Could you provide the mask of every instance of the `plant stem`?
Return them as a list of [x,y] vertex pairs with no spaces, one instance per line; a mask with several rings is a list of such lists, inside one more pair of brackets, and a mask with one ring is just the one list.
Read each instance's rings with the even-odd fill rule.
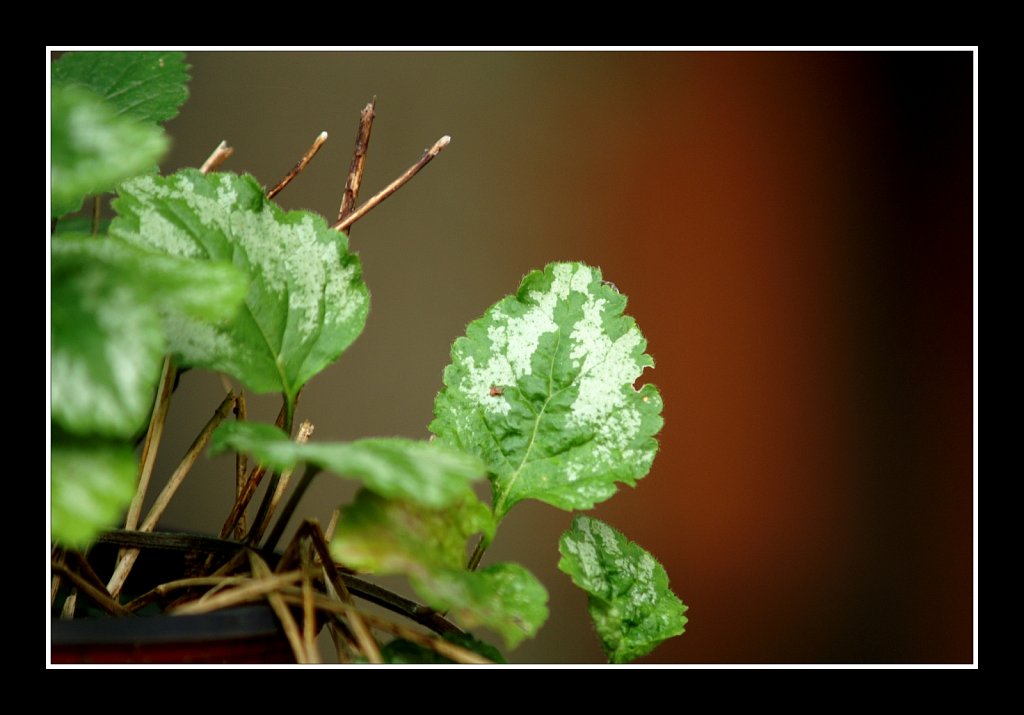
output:
[[352,158],[337,218],[338,222],[343,220],[354,210],[362,180],[374,117],[376,97],[363,108],[360,117],[360,122],[356,137]]
[[472,553],[467,565],[467,569],[474,572],[478,566],[487,547],[484,537],[481,537]]
[[71,590],[63,605],[60,618],[66,620],[74,619],[74,613],[76,608],[78,591],[73,585]]
[[317,137],[307,151],[295,165],[273,188],[268,191],[266,195],[268,199],[272,199],[284,189],[297,175],[303,171],[312,159],[318,152],[329,136],[326,131],[322,131]]
[[92,236],[97,236],[99,228],[101,212],[101,203],[99,195],[93,197],[91,231]]
[[[145,532],[152,532],[172,498],[205,447],[213,431],[227,415],[234,404],[235,396],[230,392],[220,404],[187,451],[165,487],[156,500],[139,530]],[[139,554],[138,550],[132,550],[126,554],[124,559],[120,560],[108,584],[108,589],[113,598],[117,598],[132,567]]]
[[217,170],[222,163],[234,153],[234,148],[227,145],[226,140],[220,142],[220,143],[202,165],[200,171],[204,174]]
[[[254,526],[249,536],[249,544],[258,544],[269,525],[274,513],[282,498],[294,470],[290,469],[283,472],[276,484],[272,481],[263,505],[254,522]],[[295,442],[301,444],[307,443],[315,427],[308,421],[303,421],[300,425]]]
[[[269,574],[269,566],[266,574],[258,575],[254,566],[253,578],[245,578],[239,586],[217,594],[213,597],[202,601],[193,601],[174,608],[171,612],[177,615],[193,615],[210,612],[260,600],[267,594],[285,587],[297,584],[301,579],[301,570],[295,570],[280,574]],[[255,552],[249,551],[249,557],[253,556]]]
[[315,476],[319,473],[320,469],[313,465],[307,464],[303,474],[281,512],[275,525],[267,539],[263,547],[265,551],[273,551],[280,539],[299,502]]
[[394,193],[412,178],[446,147],[450,143],[451,137],[446,135],[441,138],[429,149],[423,155],[420,159],[400,176],[354,211],[345,218],[335,223],[331,228],[343,232]]

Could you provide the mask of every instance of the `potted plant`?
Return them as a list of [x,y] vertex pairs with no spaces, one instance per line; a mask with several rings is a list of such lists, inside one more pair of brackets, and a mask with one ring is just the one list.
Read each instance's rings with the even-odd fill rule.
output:
[[[51,92],[51,515],[53,612],[70,618],[86,604],[123,616],[156,610],[172,617],[105,619],[137,632],[137,623],[185,623],[187,614],[214,613],[223,621],[242,618],[234,607],[260,602],[273,613],[269,635],[283,634],[287,648],[265,651],[265,658],[318,662],[315,635],[326,625],[341,662],[500,662],[500,652],[463,629],[487,627],[507,649],[534,635],[548,617],[546,588],[515,562],[481,566],[481,558],[517,502],[534,498],[566,511],[587,510],[648,473],[656,452],[662,400],[654,385],[633,386],[652,360],[623,297],[596,267],[560,261],[526,275],[517,292],[495,303],[454,342],[427,441],[385,437],[342,443],[316,441],[296,406],[307,381],[336,362],[364,328],[370,302],[359,258],[349,247],[347,230],[413,176],[449,143],[441,138],[398,179],[361,205],[356,205],[375,111],[372,103],[363,110],[339,216],[331,222],[309,211],[284,211],[272,199],[305,168],[327,138],[324,133],[281,182],[268,190],[251,177],[218,170],[232,150],[222,143],[202,166],[163,177],[151,171],[168,146],[162,125],[187,98],[187,66],[180,52],[71,53],[53,62]],[[628,662],[683,631],[685,606],[670,591],[666,572],[650,554],[605,523],[580,514],[559,542],[560,568],[589,595],[589,609],[610,662]],[[183,369],[208,369],[225,375],[226,393],[148,513],[141,513],[176,380]],[[200,454],[207,450],[235,452],[236,492],[218,536],[159,533],[162,512]],[[286,544],[281,537],[311,481],[322,473],[359,480],[362,488],[324,527],[308,519]],[[246,420],[246,393],[280,393],[283,403],[275,425]],[[405,575],[418,599],[412,602],[367,579],[383,574]],[[167,550],[177,554],[170,572],[147,582],[139,573]],[[491,504],[478,499],[472,483],[485,478],[491,483]],[[113,220],[103,222],[100,197],[112,191]],[[384,606],[392,616],[373,615],[361,607],[363,600]],[[206,648],[207,655],[236,661],[247,656]],[[142,657],[161,661],[173,656],[158,650]],[[267,483],[264,499],[253,504],[260,483]],[[108,660],[129,658],[123,651],[107,651]],[[85,202],[85,218],[73,216]]]

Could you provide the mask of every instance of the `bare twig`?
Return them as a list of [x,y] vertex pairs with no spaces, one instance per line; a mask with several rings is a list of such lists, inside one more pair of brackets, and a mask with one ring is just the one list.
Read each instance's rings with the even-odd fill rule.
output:
[[91,584],[88,580],[70,569],[64,564],[56,562],[51,562],[51,566],[54,571],[59,573],[70,582],[81,592],[110,614],[115,615],[132,615],[129,611],[114,600],[104,591]]
[[174,591],[207,586],[214,587],[223,586],[241,585],[252,579],[241,576],[210,576],[208,577],[200,577],[180,579],[162,584],[127,603],[124,607],[130,611],[136,611],[153,602],[161,599]]
[[329,543],[332,538],[340,516],[340,507],[333,509],[330,519],[326,528],[324,531],[324,540]]
[[[187,451],[165,487],[156,500],[139,530],[145,532],[152,532],[172,498],[205,447],[212,433],[233,407],[235,396],[229,392]],[[126,553],[118,563],[108,585],[111,596],[117,598],[132,567],[139,554],[138,549]]]
[[[266,530],[281,500],[290,480],[293,470],[287,470],[281,473],[280,479],[274,485],[274,490],[271,495],[268,488],[269,502],[265,513],[259,521],[255,523],[249,538],[249,544],[258,544]],[[299,444],[305,444],[310,438],[314,429],[313,423],[304,420],[299,427],[295,442]]]
[[362,111],[351,162],[337,218],[338,222],[343,220],[354,210],[362,179],[375,112],[376,96]]
[[73,586],[63,605],[61,613],[61,619],[68,620],[73,619],[77,603],[78,590]]
[[353,607],[353,614],[350,620],[353,632],[360,647],[364,654],[371,663],[382,663],[383,661],[377,644],[358,611],[355,610],[349,590],[337,569],[330,554],[328,546],[318,524],[315,520],[308,520],[304,525],[314,548],[319,555],[324,572],[327,578],[328,588],[334,591],[334,596],[341,601]]
[[[276,589],[267,592],[267,599],[281,623],[297,661],[301,664],[319,661],[318,654],[309,654],[306,650],[296,622],[278,590]],[[260,580],[271,580],[275,578],[265,561],[253,551],[249,551],[249,556],[254,577]]]
[[298,569],[281,574],[268,574],[260,577],[244,579],[243,583],[235,588],[219,593],[215,597],[200,601],[195,601],[178,606],[171,611],[179,615],[206,613],[234,606],[261,600],[269,593],[297,583],[301,580],[301,573]]
[[317,137],[307,151],[291,170],[271,189],[267,193],[267,198],[272,199],[284,189],[297,175],[303,171],[327,139],[328,135],[326,131],[322,131]]
[[319,468],[311,464],[307,464],[303,474],[285,505],[264,545],[265,550],[273,551],[280,539],[299,502],[315,476],[320,472]]
[[[52,573],[51,580],[51,591],[50,600],[51,608],[54,604],[60,587],[60,575],[57,573]],[[58,545],[51,548],[51,560],[63,564],[65,561],[65,552]]]
[[164,360],[151,418],[143,444],[141,453],[138,485],[125,521],[125,529],[134,530],[138,525],[143,504],[162,436],[168,410],[176,372],[172,357],[168,355]]
[[[445,640],[433,637],[367,613],[360,613],[361,617],[374,628],[393,634],[410,641],[424,646],[458,663],[473,664],[493,664],[493,662],[479,654]],[[352,606],[322,597],[314,598],[314,603],[319,610],[351,617],[354,610]],[[284,593],[283,600],[289,603],[301,603],[301,597]]]
[[354,211],[345,218],[335,223],[331,228],[338,231],[345,231],[352,225],[359,220],[380,203],[389,197],[405,184],[423,168],[450,143],[451,138],[446,135],[441,138],[429,149],[423,155],[420,159],[400,176]]
[[477,568],[487,547],[484,537],[481,537],[471,555],[467,565],[468,570],[473,571]]
[[[248,465],[247,454],[243,451],[238,451],[235,458],[236,462],[236,500],[240,497],[244,489]],[[239,394],[234,411],[237,420],[244,422],[247,418],[247,409],[244,394]],[[234,535],[237,540],[241,540],[244,536],[245,532],[245,515],[242,513],[234,530]]]
[[[227,538],[241,520],[248,505],[267,471],[263,466],[257,465],[253,469],[241,493],[238,497],[222,527],[219,538]],[[287,420],[287,401],[282,407],[275,422],[276,426],[283,428]],[[290,435],[290,424],[287,431]]]
[[301,557],[302,576],[301,587],[302,591],[303,623],[302,631],[304,647],[310,662],[319,662],[319,653],[316,647],[316,637],[317,631],[313,584],[310,575],[312,568],[312,561],[310,553],[311,547],[303,546],[300,553]]
[[234,148],[227,145],[226,140],[221,142],[201,166],[200,171],[205,174],[217,170],[222,163],[233,154]]

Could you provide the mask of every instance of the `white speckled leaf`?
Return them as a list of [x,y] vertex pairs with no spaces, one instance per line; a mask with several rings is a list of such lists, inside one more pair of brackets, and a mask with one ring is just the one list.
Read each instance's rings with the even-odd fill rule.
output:
[[651,554],[616,530],[603,522],[586,516],[577,516],[569,530],[562,535],[559,548],[562,557],[558,565],[581,588],[589,594],[588,608],[605,651],[612,663],[625,663],[647,654],[668,638],[681,634],[687,621],[684,614],[687,608],[670,589],[666,571]]
[[426,507],[441,508],[457,503],[472,493],[471,482],[484,475],[484,467],[476,458],[438,443],[398,438],[379,438],[363,439],[348,443],[320,442],[297,443],[275,426],[251,422],[232,421],[221,424],[213,436],[210,448],[211,454],[227,449],[250,453],[262,464],[280,471],[291,469],[301,462],[312,464],[340,476],[360,478],[370,490],[383,497],[399,499]]
[[169,177],[143,176],[121,185],[114,206],[119,216],[110,225],[110,234],[146,249],[176,256],[228,261],[245,273],[250,283],[243,309],[232,320],[218,323],[180,315],[168,323],[168,339],[183,364],[227,372],[257,392],[281,391],[292,406],[301,386],[339,356],[361,332],[365,324],[369,299],[358,258],[348,251],[347,236],[329,229],[322,217],[303,211],[286,212],[265,198],[261,186],[251,177],[224,173],[205,175],[193,170],[185,170]]
[[517,294],[500,301],[467,327],[467,334],[453,344],[452,362],[444,372],[445,387],[437,397],[431,430],[441,439],[482,458],[491,472],[496,517],[501,518],[520,499],[534,498],[567,510],[589,508],[615,494],[618,481],[631,485],[648,473],[658,447],[654,436],[662,427],[661,398],[653,384],[637,390],[632,386],[645,368],[653,366],[653,359],[644,353],[646,342],[632,318],[622,315],[627,300],[612,286],[602,281],[600,270],[578,263],[555,263],[525,277]]

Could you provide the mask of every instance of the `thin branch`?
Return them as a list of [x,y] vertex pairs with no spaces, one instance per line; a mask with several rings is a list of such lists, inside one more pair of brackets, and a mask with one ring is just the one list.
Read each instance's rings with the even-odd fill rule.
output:
[[143,444],[141,453],[138,485],[125,521],[125,529],[134,530],[138,525],[144,501],[162,436],[176,373],[172,358],[169,354],[164,360],[151,418]]
[[111,598],[107,593],[93,585],[86,579],[63,564],[56,562],[51,562],[51,566],[54,571],[58,572],[69,581],[81,592],[110,614],[120,616],[133,614]]
[[234,153],[234,148],[227,145],[226,140],[221,142],[201,166],[200,171],[204,174],[217,170],[222,163]]
[[[226,539],[240,522],[245,511],[267,471],[262,465],[255,465],[241,493],[238,497],[222,527],[219,538]],[[276,426],[283,428],[288,418],[287,413],[287,401],[281,408],[275,422]],[[288,431],[290,435],[290,425]]]
[[317,522],[310,519],[304,525],[313,546],[320,558],[324,572],[327,577],[328,589],[334,591],[334,596],[341,601],[353,607],[353,614],[350,620],[353,632],[361,649],[371,663],[382,663],[383,661],[377,644],[358,611],[355,610],[350,593],[332,558],[327,544]]
[[309,553],[310,548],[302,547],[301,554],[302,579],[301,584],[302,595],[303,621],[302,632],[303,642],[307,656],[308,662],[320,662],[319,653],[316,647],[316,636],[317,632],[316,619],[316,613],[313,600],[314,596],[313,584],[310,575],[313,566],[311,557]]
[[[276,589],[267,593],[267,599],[282,625],[288,640],[298,663],[302,664],[314,662],[320,659],[314,655],[315,660],[310,660],[310,655],[306,650],[297,625],[291,612],[285,604],[281,594]],[[252,570],[254,576],[261,580],[275,578],[265,561],[253,551],[249,551],[249,555]]]
[[[60,586],[61,579],[59,573],[52,573],[51,580],[51,590],[50,601],[51,607],[54,605]],[[51,550],[51,560],[63,564],[65,561],[66,555],[63,549],[55,545]]]
[[351,162],[337,218],[338,222],[344,219],[354,210],[361,184],[375,112],[376,96],[362,111]]
[[332,538],[340,517],[340,507],[333,510],[333,512],[326,528],[324,531],[324,540],[329,543]]
[[307,151],[291,170],[271,189],[266,194],[268,199],[272,199],[284,189],[298,174],[302,172],[317,153],[328,138],[328,132],[322,131],[317,137]]
[[[236,396],[229,393],[220,404],[187,451],[163,490],[158,496],[145,520],[139,530],[145,532],[152,532],[172,498],[205,447],[212,433],[233,407]],[[132,567],[139,554],[138,550],[131,550],[119,561],[108,584],[108,589],[112,597],[117,598]]]
[[481,537],[471,555],[466,567],[470,571],[475,571],[478,566],[487,547],[484,537]]
[[[241,495],[245,486],[248,463],[247,454],[243,451],[238,451],[235,456],[236,466],[236,501]],[[235,407],[234,413],[238,421],[246,422],[247,416],[247,410],[246,401],[243,394],[239,394]],[[234,530],[234,535],[237,540],[241,540],[244,536],[246,528],[244,512],[240,517],[237,525]]]
[[223,585],[241,585],[250,580],[248,577],[238,576],[209,576],[180,579],[162,584],[127,603],[124,607],[130,611],[136,611],[153,602],[159,600],[173,592],[179,590],[207,586],[214,587]]
[[[249,543],[254,545],[259,543],[282,499],[294,470],[290,469],[281,473],[280,479],[273,485],[274,489],[272,493],[268,490],[269,501],[265,511],[259,521],[255,522],[249,537]],[[295,440],[296,444],[306,444],[314,431],[313,423],[304,420],[300,425]]]
[[[373,628],[399,636],[399,637],[424,646],[456,662],[467,664],[493,664],[493,662],[479,654],[445,640],[432,637],[367,613],[359,613]],[[315,606],[320,610],[350,617],[354,608],[346,604],[321,597],[314,598]],[[301,598],[290,594],[283,594],[283,600],[290,603],[301,603]]]
[[73,619],[77,603],[78,590],[73,586],[63,605],[60,618],[66,620]]
[[400,614],[421,625],[441,635],[448,633],[454,633],[463,634],[463,630],[434,610],[367,581],[344,573],[342,577],[349,591],[354,595]]
[[338,231],[343,232],[383,201],[388,198],[412,178],[446,147],[450,143],[451,137],[446,135],[441,138],[429,149],[423,155],[420,159],[400,176],[354,211],[345,218],[335,223],[331,228]]
[[264,550],[273,551],[280,539],[299,502],[314,478],[321,470],[314,465],[307,464],[304,472],[284,507],[264,545]]
[[297,583],[302,579],[299,569],[282,574],[270,574],[262,577],[245,579],[245,583],[235,588],[219,593],[215,597],[202,601],[193,601],[174,608],[171,612],[178,615],[193,615],[210,612],[255,601],[261,600],[269,593]]
[[101,592],[109,596],[102,580],[95,571],[87,559],[80,552],[69,552],[67,554],[77,567],[80,575]]

